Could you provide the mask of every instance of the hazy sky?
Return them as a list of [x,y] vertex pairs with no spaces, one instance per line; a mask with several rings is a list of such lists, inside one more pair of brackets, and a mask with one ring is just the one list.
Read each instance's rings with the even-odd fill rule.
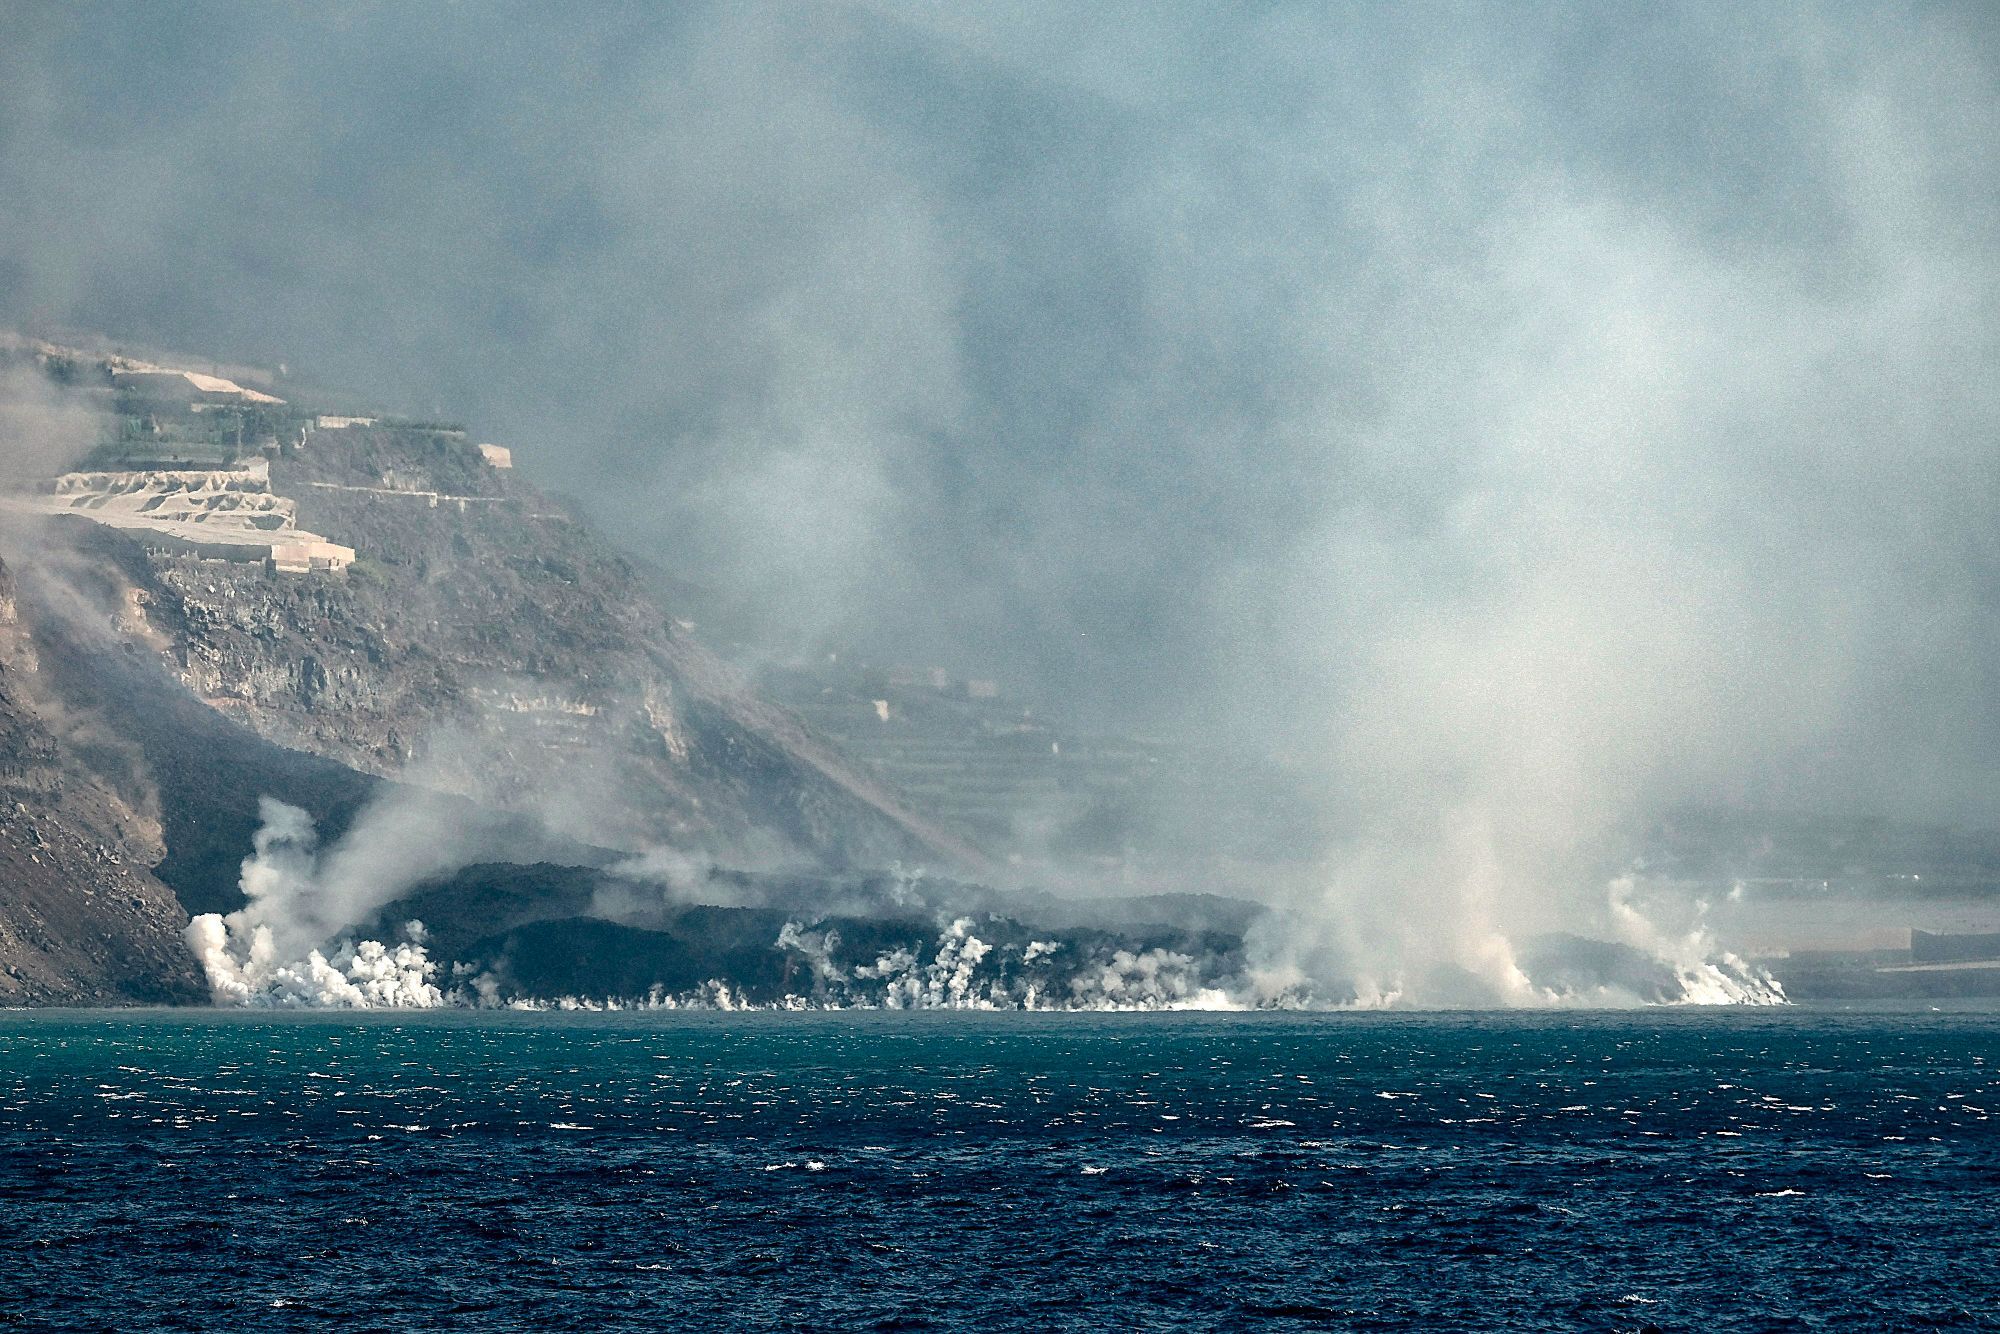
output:
[[1275,748],[1386,804],[1578,811],[1688,795],[2000,818],[2000,551],[1996,312],[2000,11],[1989,5],[883,4],[852,5],[0,4],[0,319],[73,325],[296,369],[412,409],[465,417],[635,549],[756,606],[768,623],[1007,680],[1106,720]]

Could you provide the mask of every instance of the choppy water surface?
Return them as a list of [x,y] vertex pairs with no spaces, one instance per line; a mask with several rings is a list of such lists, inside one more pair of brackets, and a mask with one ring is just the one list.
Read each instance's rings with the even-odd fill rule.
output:
[[621,1329],[663,1328],[1744,1329],[2000,1328],[2000,1018],[1987,1014],[1646,1013],[1462,1016],[609,1015],[296,1017],[76,1013],[0,1015],[0,1319],[31,1327]]

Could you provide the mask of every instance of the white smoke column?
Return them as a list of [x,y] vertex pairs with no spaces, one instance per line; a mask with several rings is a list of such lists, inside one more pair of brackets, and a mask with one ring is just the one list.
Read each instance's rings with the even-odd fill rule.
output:
[[[977,937],[972,918],[958,917],[941,929],[931,961],[924,963],[909,948],[898,948],[852,970],[855,982],[882,982],[881,1005],[894,1009],[1226,1010],[1246,1008],[1246,1001],[1204,981],[1201,964],[1189,954],[1158,947],[1145,950],[1119,949],[1081,963],[1067,981],[1067,992],[1047,994],[1035,983],[1018,977],[1010,982],[996,963],[1009,952]],[[824,943],[788,923],[777,944],[804,954],[824,976],[843,983],[846,976],[819,963]],[[1028,965],[1070,949],[1059,941],[1035,940],[1022,948],[1018,961]],[[844,1000],[868,1003],[855,989],[843,987],[838,992]]]
[[886,984],[883,1003],[887,1008],[906,1009],[947,1008],[994,1008],[993,999],[974,992],[973,982],[976,971],[993,947],[973,934],[974,920],[962,917],[951,922],[939,935],[936,951],[930,963],[921,965],[911,951],[903,948],[881,956],[874,965],[857,967],[854,975],[865,980],[883,980]]
[[319,858],[317,920],[338,929],[369,921],[385,905],[416,884],[463,867],[491,848],[491,835],[454,800],[425,789],[401,785],[383,788],[361,811],[345,834]]
[[[854,970],[856,980],[883,982],[883,1006],[892,1009],[929,1009],[998,1008],[1005,998],[997,999],[993,984],[982,994],[975,986],[975,977],[981,964],[995,948],[974,934],[974,920],[961,916],[943,928],[938,938],[936,950],[929,964],[921,964],[914,952],[903,947],[879,956],[874,964],[857,966]],[[800,941],[780,941],[802,949]]]
[[344,931],[369,919],[382,905],[424,876],[462,863],[462,851],[451,836],[438,837],[421,800],[378,802],[365,809],[345,838],[321,855],[311,817],[301,809],[267,796],[260,799],[261,824],[240,875],[246,906],[228,915],[203,914],[190,921],[185,937],[204,969],[217,1004],[353,1008],[386,1007],[422,1008],[446,1003],[416,921],[404,926],[405,940],[392,946],[374,940],[342,941],[329,958],[325,952]]
[[[449,1003],[446,995],[435,983],[436,967],[421,944],[411,939],[389,947],[376,940],[347,941],[329,957],[317,948],[306,951],[303,958],[286,960],[272,949],[269,928],[250,928],[247,939],[219,914],[195,916],[187,930],[187,941],[203,966],[216,1004],[297,1008],[435,1008]],[[406,925],[406,935],[421,935],[421,922]]]
[[[661,845],[622,860],[606,869],[613,880],[593,890],[592,914],[618,920],[642,916],[654,910],[689,905],[732,907],[759,906],[765,897],[754,882],[746,883],[730,876],[716,877],[717,862],[711,855]],[[748,869],[740,864],[732,864],[732,869]]]
[[962,1008],[976,1003],[972,989],[973,979],[980,963],[993,948],[971,932],[974,924],[970,917],[955,920],[940,938],[938,951],[929,970],[926,1004],[949,1008]]
[[243,862],[239,882],[247,905],[222,920],[234,936],[262,936],[268,943],[266,952],[290,959],[329,939],[345,922],[329,920],[320,887],[316,829],[307,811],[267,796],[259,798],[260,827],[253,836],[253,854]]

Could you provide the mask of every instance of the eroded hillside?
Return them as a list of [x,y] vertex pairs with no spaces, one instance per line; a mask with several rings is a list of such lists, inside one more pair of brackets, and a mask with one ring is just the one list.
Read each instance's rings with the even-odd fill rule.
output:
[[146,869],[163,851],[156,809],[133,804],[100,774],[124,768],[131,758],[121,742],[64,713],[47,690],[37,649],[19,614],[12,571],[0,563],[0,791],[0,1005],[188,1002],[204,998],[207,990],[181,940],[188,915],[171,891]]
[[629,566],[565,510],[484,459],[461,435],[421,429],[375,427],[312,431],[270,465],[272,491],[295,503],[300,524],[360,553],[345,572],[287,575],[266,565],[154,551],[133,598],[142,640],[200,699],[274,741],[383,777],[401,776],[496,807],[540,813],[565,832],[612,846],[641,847],[665,841],[737,857],[799,856],[838,867],[913,857],[971,864],[978,854],[916,818],[780,711],[757,700],[650,600]]

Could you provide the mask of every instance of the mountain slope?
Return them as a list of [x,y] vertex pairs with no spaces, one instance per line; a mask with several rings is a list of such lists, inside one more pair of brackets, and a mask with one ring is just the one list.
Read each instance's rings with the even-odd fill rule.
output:
[[207,992],[181,939],[188,916],[169,888],[144,870],[145,859],[158,853],[156,828],[91,774],[91,764],[115,763],[118,749],[50,717],[37,654],[19,616],[12,572],[0,563],[0,773],[0,1005],[170,1003],[203,1000]]
[[656,606],[627,563],[609,551],[574,517],[453,434],[408,427],[317,430],[271,465],[272,490],[297,502],[299,523],[361,553],[345,575],[288,577],[256,565],[154,555],[142,577],[139,598],[157,653],[198,697],[271,740],[380,776],[401,776],[499,808],[539,812],[569,833],[618,847],[668,842],[738,859],[797,858],[839,868],[910,858],[977,867],[979,853],[913,815],[789,716],[757,698]]

